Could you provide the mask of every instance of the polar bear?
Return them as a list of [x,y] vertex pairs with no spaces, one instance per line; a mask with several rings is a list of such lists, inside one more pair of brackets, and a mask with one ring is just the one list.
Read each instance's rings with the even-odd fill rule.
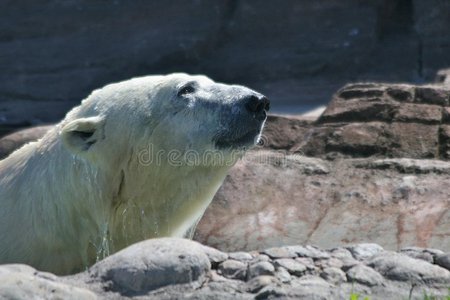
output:
[[146,76],[108,85],[95,91],[67,114],[65,118],[37,141],[27,144],[0,162],[0,263],[26,263],[38,269],[59,274],[69,274],[82,270],[102,258],[140,240],[165,236],[180,237],[190,235],[224,179],[228,170],[239,158],[245,150],[253,146],[259,139],[269,107],[269,101],[265,96],[242,86],[217,83],[206,77],[178,73],[164,76]]

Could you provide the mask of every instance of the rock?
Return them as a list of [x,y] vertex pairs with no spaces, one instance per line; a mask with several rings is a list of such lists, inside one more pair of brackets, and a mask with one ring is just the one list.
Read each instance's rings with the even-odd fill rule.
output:
[[329,282],[333,284],[339,284],[346,281],[346,275],[341,269],[333,267],[326,267],[328,268],[324,268],[322,272],[320,273],[320,277]]
[[210,269],[210,262],[203,246],[195,242],[183,239],[167,238],[153,239],[134,244],[101,261],[93,266],[89,271],[92,277],[105,281],[109,280],[113,285],[111,289],[128,294],[136,294],[148,292],[168,285],[185,284],[190,284],[198,287],[205,281],[206,275]]
[[312,276],[306,276],[295,282],[295,284],[290,288],[286,288],[275,286],[268,286],[262,289],[257,295],[254,299],[275,299],[279,298],[286,299],[330,299],[331,294],[330,287],[332,286],[322,279],[323,278]]
[[330,251],[331,256],[337,258],[341,260],[344,259],[353,259],[353,255],[352,254],[348,249],[342,247],[338,247],[336,248],[332,248]]
[[393,120],[399,122],[416,122],[428,124],[439,124],[442,119],[442,107],[438,105],[425,105],[427,104],[420,105],[420,110],[416,108],[419,108],[415,104],[405,103],[400,105],[397,111],[393,117]]
[[435,263],[440,266],[450,271],[450,253],[446,253],[444,254],[440,254],[435,257]]
[[349,282],[358,282],[362,284],[371,286],[380,285],[384,282],[383,276],[382,276],[377,272],[371,268],[368,267],[363,265],[356,265],[347,271],[347,277]]
[[367,243],[365,244],[360,244],[353,246],[346,247],[352,254],[355,259],[360,260],[364,260],[369,258],[383,251],[383,248],[379,245],[371,243]]
[[[272,257],[277,258],[314,255],[316,259],[330,255],[304,246],[294,248],[281,245],[297,244],[313,244],[324,247],[349,246],[353,244],[370,241],[388,249],[400,249],[407,246],[446,248],[450,247],[450,237],[447,229],[450,224],[450,190],[448,186],[450,175],[447,170],[447,161],[399,158],[378,158],[338,159],[326,161],[328,173],[306,173],[301,165],[288,164],[283,168],[274,160],[270,158],[270,152],[264,151],[265,161],[251,158],[260,154],[257,150],[247,154],[250,158],[238,162],[232,169],[197,227],[195,239],[224,251],[234,251],[271,248],[286,248],[278,251],[284,253],[271,253]],[[280,154],[276,152],[274,156],[278,158]]]
[[248,290],[251,293],[256,293],[262,289],[264,287],[272,284],[276,284],[278,281],[275,277],[266,275],[265,275],[255,277],[254,278],[247,282]]
[[[446,125],[442,125],[439,129],[439,138],[438,136],[439,141],[439,145],[440,155],[442,158],[447,160],[450,159],[450,126]],[[450,111],[447,110],[449,109],[445,109],[444,112],[444,117],[446,120],[450,119]]]
[[60,282],[56,276],[38,272],[34,269],[25,265],[2,265],[0,268],[0,298],[3,299],[65,299],[97,299],[98,297],[91,291]]
[[293,284],[293,290],[290,294],[295,296],[299,299],[328,299],[332,298],[331,293],[332,285],[323,279],[319,277],[310,275],[306,275],[301,278]]
[[422,87],[417,87],[416,90],[414,102],[423,103],[435,104],[443,106],[447,106],[449,105],[450,97],[450,91],[447,89],[434,86],[426,86]]
[[289,283],[291,280],[291,276],[289,272],[284,268],[282,267],[278,267],[275,275],[278,280],[282,283]]
[[230,256],[223,252],[211,247],[205,246],[202,245],[202,249],[207,256],[213,266],[216,266],[222,262],[223,262],[228,259],[228,257]]
[[337,268],[339,269],[343,267],[344,264],[342,260],[334,257],[330,257],[332,258],[318,259],[314,262],[316,266],[322,269],[330,267]]
[[274,275],[275,271],[275,269],[271,262],[261,261],[263,262],[258,262],[250,265],[248,269],[248,278],[252,278],[263,275]]
[[[210,41],[211,35],[217,34],[228,6],[219,2],[204,9],[202,3],[190,4],[181,2],[174,6],[156,3],[150,4],[127,3],[120,1],[111,6],[104,6],[100,3],[93,4],[82,0],[78,0],[65,5],[56,2],[40,15],[34,15],[27,13],[33,11],[41,4],[17,5],[10,6],[5,3],[1,5],[0,9],[5,12],[5,22],[0,26],[2,31],[0,52],[3,58],[1,68],[11,76],[2,76],[1,95],[16,99],[53,100],[65,101],[82,99],[85,94],[94,88],[118,79],[148,72],[149,65],[156,72],[169,69],[170,61],[187,61],[202,52],[202,42]],[[133,19],[135,23],[127,25],[123,19],[117,18],[117,12],[121,12],[128,19]],[[177,19],[176,24],[164,22],[163,19]],[[152,41],[165,39],[163,44]],[[17,16],[22,14],[23,18],[16,22]],[[97,21],[100,15],[103,15],[101,24]],[[45,51],[41,50],[43,45],[47,45]],[[112,47],[116,48],[114,52],[108,51]],[[34,24],[41,24],[38,29]],[[89,47],[95,43],[95,48]],[[132,45],[124,48],[125,44]],[[70,47],[66,46],[70,40]]]
[[316,266],[315,266],[313,258],[309,257],[301,257],[294,259],[299,262],[305,266],[306,266],[308,270],[316,270]]
[[388,86],[385,91],[387,95],[391,98],[396,101],[403,102],[413,102],[415,92],[413,87],[409,85],[395,85],[393,86]]
[[308,245],[304,247],[302,246],[292,246],[288,247],[290,250],[295,252],[298,256],[303,257],[307,257],[315,259],[328,258],[330,257],[329,253],[328,253],[317,248],[309,245]]
[[[450,120],[450,116],[445,101],[438,101],[434,93],[446,99],[450,96],[450,89],[446,87],[432,86],[419,86],[399,84],[377,84],[349,84],[335,94],[330,104],[318,120],[314,123],[297,118],[289,118],[281,116],[271,116],[263,136],[263,147],[278,150],[283,150],[315,157],[328,158],[337,156],[352,157],[369,157],[430,158],[446,158],[448,140],[445,129]],[[375,100],[372,95],[378,95]]]
[[44,126],[34,127],[16,132],[3,137],[0,140],[0,159],[3,159],[15,150],[19,148],[25,144],[29,142],[34,141],[42,137],[52,126]]
[[442,107],[449,105],[450,94],[450,90],[441,86],[419,86],[392,84],[382,84],[371,83],[367,84],[348,84],[338,91],[325,111],[318,120],[320,123],[341,122],[393,121],[407,122],[428,123],[435,124],[440,122],[442,117]]
[[243,261],[248,261],[253,259],[253,256],[250,254],[249,253],[240,251],[241,252],[232,252],[228,254],[229,258],[234,260]]
[[273,259],[280,258],[292,258],[297,257],[297,255],[296,251],[291,248],[287,247],[275,247],[273,248],[265,249],[263,253],[267,255]]
[[421,259],[429,263],[433,263],[434,262],[434,258],[432,254],[426,251],[422,248],[416,247],[409,247],[405,248],[402,248],[400,252],[412,258],[419,259]]
[[417,284],[437,284],[448,285],[450,282],[450,271],[422,260],[409,257],[408,256],[395,253],[384,252],[374,257],[370,260],[369,265],[384,276],[392,280],[401,281],[408,281]]
[[290,117],[278,115],[269,115],[266,122],[266,125],[263,132],[260,144],[267,148],[279,150],[286,150],[290,149],[298,143],[298,141],[302,139],[304,135],[311,126],[311,122],[306,120],[294,117]]
[[[212,249],[188,240],[169,238],[163,238],[140,242],[99,262],[87,271],[74,275],[61,277],[48,273],[40,272],[26,265],[0,265],[0,297],[8,299],[50,298],[79,299],[117,299],[121,298],[140,299],[269,299],[274,297],[292,299],[347,299],[352,293],[377,299],[406,299],[411,295],[412,299],[422,299],[425,291],[428,296],[443,298],[448,295],[449,271],[437,265],[441,262],[445,264],[446,254],[436,249],[423,248],[414,250],[437,255],[436,264],[414,259],[399,252],[380,251],[369,259],[363,260],[344,271],[336,267],[326,266],[333,260],[339,260],[331,255],[340,253],[344,259],[354,259],[346,255],[345,248],[335,248],[330,250],[314,249],[329,254],[331,258],[315,258],[307,256],[295,258],[279,258],[274,261],[276,268],[268,261],[257,261],[257,252],[240,252],[240,256],[250,255],[254,258],[247,264],[236,260],[228,259],[211,269],[205,268],[200,276],[195,275],[199,268],[191,265],[195,261],[208,268],[208,255],[203,251],[216,252]],[[315,272],[298,261],[308,261],[317,267]],[[368,249],[367,244],[353,245],[354,249]],[[172,273],[173,276],[158,276],[164,273]],[[303,265],[301,273],[298,267],[299,263]],[[165,284],[160,283],[166,277]],[[248,277],[244,275],[247,269]],[[288,247],[301,247],[297,245]]]
[[266,262],[271,260],[268,255],[262,254],[256,254],[253,260],[251,261],[254,262],[264,262],[264,261]]
[[303,275],[307,269],[307,267],[303,264],[298,261],[291,259],[285,258],[281,258],[283,259],[275,259],[274,263],[276,267],[281,267],[287,270],[289,273],[299,277]]
[[259,300],[267,299],[288,298],[288,291],[281,287],[273,286],[274,285],[270,285],[266,287],[265,287],[256,295],[254,299]]
[[[332,151],[353,156],[372,156],[376,155],[417,158],[437,158],[443,152],[438,150],[440,142],[438,138],[439,125],[446,118],[443,113],[448,105],[450,94],[450,89],[437,86],[422,86],[386,84],[351,84],[338,91],[318,122],[325,125],[316,129],[325,133],[307,141],[316,145],[324,145],[325,149],[318,149],[315,155],[323,155],[323,152]],[[334,133],[326,133],[326,129],[332,126],[338,127]],[[309,149],[305,142],[298,150]],[[329,140],[324,142],[314,141],[318,138]],[[311,136],[307,130],[304,136]]]
[[219,265],[219,271],[224,277],[232,279],[238,279],[242,280],[246,278],[247,276],[247,266],[246,264],[236,260],[232,260],[230,259],[225,261]]
[[355,167],[363,167],[375,169],[394,169],[402,173],[423,174],[429,173],[446,174],[450,174],[450,162],[437,160],[419,160],[404,158],[398,159],[384,159],[376,160],[368,162],[357,163]]

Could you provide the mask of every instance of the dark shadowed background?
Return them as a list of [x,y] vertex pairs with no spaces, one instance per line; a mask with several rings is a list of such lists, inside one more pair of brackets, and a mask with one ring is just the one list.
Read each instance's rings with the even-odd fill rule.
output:
[[76,105],[94,89],[109,83],[143,75],[176,72],[203,73],[218,81],[243,84],[267,94],[271,98],[274,113],[299,113],[328,102],[332,93],[347,82],[362,81],[405,82],[419,83],[432,81],[438,69],[450,66],[450,0],[298,0],[269,1],[243,0],[148,1],[52,0],[2,0],[0,4],[0,135],[21,127],[59,121],[72,106]]

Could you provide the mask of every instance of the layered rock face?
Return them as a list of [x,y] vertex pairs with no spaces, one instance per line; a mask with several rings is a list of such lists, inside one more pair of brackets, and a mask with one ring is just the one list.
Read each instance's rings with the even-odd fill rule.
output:
[[0,298],[13,299],[46,298],[76,299],[281,299],[350,299],[351,295],[376,299],[424,299],[425,296],[440,299],[448,296],[448,284],[450,284],[450,255],[434,249],[406,248],[398,252],[390,252],[375,244],[358,244],[347,247],[337,247],[326,250],[311,246],[288,246],[276,248],[269,248],[261,251],[225,253],[189,240],[173,239],[164,238],[145,241],[133,245],[99,262],[88,270],[76,275],[59,278],[51,274],[39,272],[25,265],[0,265]]
[[314,1],[304,0],[266,1],[242,0],[161,1],[143,2],[117,0],[112,3],[96,0],[75,0],[62,3],[55,0],[21,1],[6,0],[0,2],[0,70],[0,134],[4,135],[16,128],[57,121],[92,90],[108,83],[146,74],[155,74],[179,71],[206,74],[217,80],[248,85],[276,100],[273,107],[280,111],[292,111],[296,105],[315,105],[328,102],[328,96],[345,83],[357,80],[372,80],[417,82],[431,79],[439,68],[450,65],[449,47],[450,27],[450,2],[441,0],[322,0]]

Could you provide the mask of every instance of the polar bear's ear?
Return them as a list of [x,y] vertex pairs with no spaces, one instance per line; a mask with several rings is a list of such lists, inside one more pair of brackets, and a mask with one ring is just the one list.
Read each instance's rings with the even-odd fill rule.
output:
[[104,118],[97,116],[95,117],[83,118],[77,119],[68,123],[62,128],[61,135],[63,143],[69,150],[77,154],[83,153],[88,151],[91,147],[93,145],[98,142],[99,139],[103,139]]

